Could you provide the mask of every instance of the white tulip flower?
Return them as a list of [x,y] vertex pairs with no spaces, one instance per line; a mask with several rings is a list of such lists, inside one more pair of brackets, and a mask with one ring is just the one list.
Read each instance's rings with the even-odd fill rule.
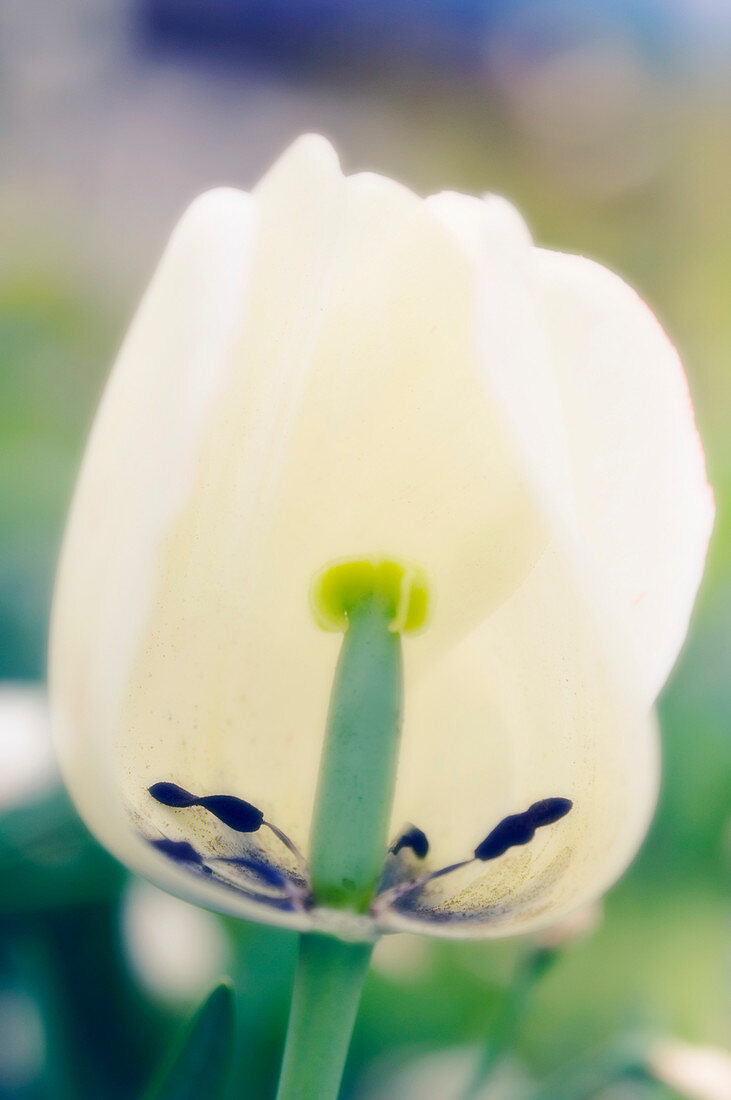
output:
[[680,1096],[693,1100],[727,1100],[731,1093],[731,1052],[714,1047],[689,1044],[677,1040],[669,1039],[656,1043],[648,1057],[648,1067],[655,1078]]
[[220,921],[210,913],[180,900],[144,881],[133,880],[124,892],[120,924],[126,956],[138,980],[153,997],[172,1002],[202,997],[220,975],[230,967],[230,946]]
[[52,744],[48,704],[45,694],[39,686],[17,682],[5,682],[0,688],[0,813],[11,809],[23,801],[47,793],[58,781],[58,768]]
[[[456,937],[496,937],[542,927],[602,893],[628,864],[647,830],[658,784],[658,744],[652,705],[681,647],[703,566],[714,509],[679,358],[648,308],[618,277],[589,260],[535,248],[519,214],[504,199],[444,193],[423,200],[390,179],[368,173],[345,177],[328,142],[310,135],[295,142],[250,194],[223,188],[197,198],[176,229],[124,343],[95,422],[73,502],[57,583],[51,642],[51,689],[56,738],[69,788],[88,826],[120,859],[171,892],[227,914],[364,941],[396,929]],[[404,713],[382,868],[367,905],[331,903],[310,875],[316,792],[341,629],[349,630],[349,587],[378,594],[394,637],[420,625],[403,643]],[[343,796],[344,829],[361,813],[357,777]]]

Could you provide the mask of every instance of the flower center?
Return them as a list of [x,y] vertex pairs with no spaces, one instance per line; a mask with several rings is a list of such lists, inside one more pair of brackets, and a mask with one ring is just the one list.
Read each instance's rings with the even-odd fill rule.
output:
[[428,588],[425,575],[417,566],[392,560],[357,559],[328,565],[314,577],[309,595],[314,619],[324,629],[345,634],[333,682],[314,809],[311,838],[311,863],[313,894],[318,903],[365,913],[378,887],[395,782],[401,730],[403,686],[401,635],[425,626],[428,606]]
[[362,559],[331,564],[319,572],[314,578],[310,595],[313,617],[324,630],[344,632],[367,605],[375,603],[381,608],[388,622],[388,629],[394,633],[410,633],[422,629],[426,623],[429,607],[429,592],[425,574],[418,566],[389,560]]
[[[429,883],[452,873],[475,862],[488,862],[505,854],[510,848],[527,844],[534,838],[537,829],[556,823],[568,814],[574,804],[570,799],[563,797],[550,797],[535,802],[525,811],[507,816],[498,823],[476,847],[471,857],[420,875],[384,885],[375,900],[373,908],[377,912],[395,904],[420,890]],[[428,850],[428,841],[423,831],[411,825],[388,850],[393,857],[403,849],[411,849],[418,859],[423,859]]]
[[[230,794],[197,795],[166,779],[147,788],[155,801],[173,810],[203,809],[235,833],[246,836],[239,849],[204,857],[188,840],[147,839],[166,856],[241,889],[249,898],[279,907],[302,910],[317,906],[328,906],[376,916],[387,907],[412,903],[426,885],[473,863],[493,861],[513,847],[530,843],[537,829],[557,823],[572,809],[572,801],[563,797],[543,798],[524,811],[504,817],[464,860],[414,875],[414,862],[426,859],[430,842],[421,828],[410,823],[389,847],[385,865],[386,833],[394,787],[401,725],[402,689],[401,633],[417,631],[426,624],[430,600],[424,572],[416,566],[389,560],[360,559],[327,565],[313,580],[310,597],[313,614],[321,628],[345,634],[334,681],[314,813],[309,864],[292,840],[253,804]],[[264,827],[289,851],[289,869],[249,837]]]

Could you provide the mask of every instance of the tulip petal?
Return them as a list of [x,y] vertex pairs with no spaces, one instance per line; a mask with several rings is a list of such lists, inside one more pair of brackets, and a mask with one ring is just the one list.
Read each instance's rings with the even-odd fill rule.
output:
[[[317,628],[307,600],[313,576],[337,559],[405,559],[424,569],[435,607],[426,631],[405,644],[406,716],[390,836],[414,821],[429,839],[424,858],[389,857],[396,878],[417,861],[419,874],[465,860],[500,820],[547,798],[572,799],[571,812],[497,858],[441,876],[379,916],[382,927],[413,927],[447,935],[500,935],[542,924],[600,892],[627,864],[646,829],[657,784],[656,735],[621,643],[630,625],[612,620],[597,594],[603,559],[584,499],[591,483],[576,488],[574,463],[585,461],[564,390],[575,383],[555,365],[569,324],[565,297],[552,307],[526,228],[508,203],[445,195],[424,202],[398,184],[370,174],[343,178],[331,147],[310,136],[292,145],[251,196],[224,190],[199,199],[177,229],[118,359],[89,444],[66,535],[54,610],[51,669],[56,734],[68,783],[87,824],[115,854],[168,889],[224,912],[359,939],[373,934],[367,917],[303,907],[296,848],[306,852],[338,638]],[[269,828],[243,834],[204,808],[212,798],[259,808]],[[194,794],[197,805],[162,804],[147,792],[158,783]],[[596,475],[610,497],[625,490],[595,460]],[[288,889],[261,900],[262,881],[283,876]],[[198,853],[200,865],[172,855]]]
[[[205,240],[191,239],[190,215],[177,232],[117,365],[87,455],[66,540],[54,629],[54,678],[61,742],[76,799],[90,824],[113,849],[157,878],[160,856],[148,844],[131,852],[109,807],[108,793],[121,786],[123,802],[142,834],[194,841],[175,813],[153,802],[146,790],[164,777],[199,796],[227,793],[253,803],[305,851],[338,640],[318,630],[309,614],[308,593],[313,576],[331,560],[376,555],[414,561],[425,569],[436,608],[427,632],[409,644],[421,671],[473,629],[521,583],[545,547],[548,532],[534,505],[533,493],[483,378],[473,328],[474,264],[422,200],[393,182],[367,174],[344,180],[332,151],[320,138],[296,142],[256,189],[251,214],[205,225]],[[216,388],[189,430],[172,437],[170,404],[197,358],[193,334],[208,327]],[[203,318],[197,295],[213,301],[220,292],[220,313]],[[191,263],[197,252],[228,260],[220,266]],[[279,858],[276,839],[261,837],[269,859]]]
[[713,519],[713,499],[706,478],[702,449],[696,432],[686,379],[676,352],[646,305],[621,279],[594,262],[580,257],[534,250],[534,267],[553,351],[553,361],[567,433],[574,505],[594,570],[596,586],[607,606],[625,617],[627,639],[648,701],[652,701],[666,680],[682,644],[702,572]]
[[418,820],[429,836],[430,848],[419,874],[469,858],[479,841],[504,818],[546,798],[569,798],[574,805],[562,819],[538,829],[531,841],[483,864],[477,861],[434,880],[380,915],[381,926],[389,930],[419,930],[446,936],[504,936],[540,927],[603,892],[624,869],[644,836],[655,803],[659,771],[657,731],[633,684],[632,672],[606,642],[611,633],[602,626],[577,580],[577,572],[557,537],[520,589],[418,684],[407,712],[393,821]]
[[[486,869],[471,863],[402,898],[382,920],[383,927],[420,929],[443,935],[503,935],[541,926],[605,889],[625,867],[645,833],[655,801],[658,773],[655,723],[644,715],[678,651],[702,568],[712,517],[712,503],[682,372],[674,352],[648,310],[619,279],[588,261],[530,250],[510,207],[449,195],[430,200],[466,249],[481,259],[480,327],[489,382],[502,405],[554,535],[552,546],[523,588],[421,685],[408,717],[394,820],[419,819],[430,833],[432,869],[465,858],[486,822],[473,813],[484,794],[496,822],[503,813],[516,813],[532,799],[567,793],[576,805],[566,822]],[[638,627],[636,609],[643,600],[629,599],[626,578],[640,564],[666,616]],[[439,754],[449,744],[449,762],[436,785],[425,762]],[[652,570],[651,553],[634,560],[636,538],[662,561],[659,582]],[[595,519],[605,509],[611,542]],[[669,549],[663,543],[663,525],[675,535]],[[508,343],[511,331],[517,335],[523,355]],[[616,386],[614,406],[603,387]],[[535,333],[542,312],[544,339]]]
[[425,200],[432,210],[450,230],[474,264],[477,289],[473,325],[481,356],[482,373],[520,456],[543,509],[549,501],[554,509],[562,513],[561,523],[571,522],[572,475],[560,393],[553,367],[553,355],[533,270],[535,250],[523,219],[511,204],[499,196],[489,195],[481,199],[454,193],[442,193]]
[[[659,768],[657,732],[642,691],[637,663],[623,650],[628,625],[609,612],[597,593],[597,564],[582,528],[573,490],[574,460],[564,413],[564,394],[555,367],[555,340],[535,278],[535,250],[517,213],[502,200],[479,201],[458,195],[442,195],[428,201],[479,265],[478,328],[486,380],[502,411],[533,487],[536,506],[552,533],[550,546],[520,588],[423,680],[418,680],[406,717],[401,763],[392,823],[417,819],[430,836],[430,850],[424,873],[465,860],[490,827],[536,801],[557,796],[570,798],[574,804],[566,819],[539,831],[530,843],[484,866],[471,862],[403,897],[381,919],[382,927],[429,930],[432,934],[498,936],[540,927],[602,892],[625,868],[645,834],[656,798]],[[571,315],[562,320],[570,331]]]
[[648,702],[652,702],[666,680],[682,644],[703,568],[715,511],[686,382],[677,354],[647,306],[619,277],[586,258],[533,248],[523,221],[511,205],[496,195],[478,199],[447,193],[427,200],[480,265],[480,324],[486,368],[540,491],[584,544],[584,553],[594,575],[594,589],[631,651]]

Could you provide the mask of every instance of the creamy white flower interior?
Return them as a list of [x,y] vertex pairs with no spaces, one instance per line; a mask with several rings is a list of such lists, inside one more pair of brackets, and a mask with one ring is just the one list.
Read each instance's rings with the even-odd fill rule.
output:
[[[121,351],[93,429],[71,512],[57,586],[50,655],[54,720],[65,774],[80,811],[101,840],[123,860],[170,890],[220,910],[303,929],[321,917],[280,900],[272,904],[163,855],[149,840],[187,841],[207,860],[240,854],[242,838],[202,808],[167,809],[148,795],[150,784],[170,780],[199,795],[230,794],[248,799],[306,853],[338,636],[317,629],[307,605],[312,576],[333,559],[378,556],[416,561],[428,575],[435,608],[428,629],[405,645],[405,720],[391,832],[411,822],[426,832],[430,847],[416,874],[465,859],[500,819],[548,796],[571,798],[572,812],[499,858],[443,876],[378,912],[379,925],[451,935],[501,935],[535,928],[601,892],[625,867],[643,837],[654,805],[659,765],[651,705],[682,644],[705,555],[713,508],[682,369],[664,334],[645,306],[620,280],[588,260],[536,250],[519,215],[504,200],[442,195],[424,201],[389,179],[366,173],[344,178],[329,144],[309,136],[291,146],[251,195],[223,189],[198,198],[178,225]],[[290,852],[264,828],[248,838],[248,853],[300,874]]]

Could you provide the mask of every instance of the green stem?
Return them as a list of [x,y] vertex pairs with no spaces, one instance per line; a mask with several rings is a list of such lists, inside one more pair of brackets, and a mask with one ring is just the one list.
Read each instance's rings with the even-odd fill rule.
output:
[[[352,606],[334,681],[314,812],[310,862],[315,903],[366,913],[378,884],[384,858],[387,830],[394,788],[402,711],[402,664],[400,635],[390,629],[394,609],[376,591]],[[336,1100],[362,989],[372,950],[371,943],[349,943],[308,933],[301,938],[278,1100]]]
[[366,912],[371,901],[382,869],[397,765],[402,704],[402,667],[400,635],[389,629],[393,611],[375,596],[362,602],[351,614],[335,676],[316,798],[311,847],[311,867],[314,896],[319,903]]
[[546,948],[539,948],[532,951],[521,961],[512,983],[503,1000],[489,1038],[478,1060],[473,1076],[462,1095],[461,1100],[475,1100],[489,1080],[502,1057],[513,1043],[533,992],[537,984],[558,958],[558,951]]
[[302,935],[300,944],[285,1052],[276,1100],[333,1100],[337,1097],[362,989],[372,950],[372,944],[348,944],[329,937],[314,935]]
[[650,1083],[654,1079],[646,1064],[643,1042],[634,1036],[630,1036],[581,1058],[563,1067],[550,1076],[546,1082],[526,1094],[525,1100],[587,1100],[591,1100],[613,1084],[624,1082]]

